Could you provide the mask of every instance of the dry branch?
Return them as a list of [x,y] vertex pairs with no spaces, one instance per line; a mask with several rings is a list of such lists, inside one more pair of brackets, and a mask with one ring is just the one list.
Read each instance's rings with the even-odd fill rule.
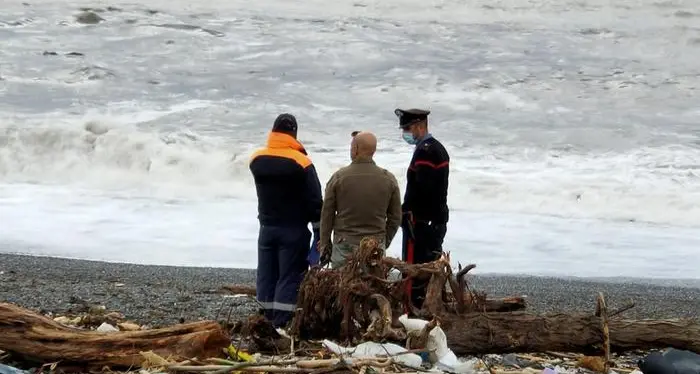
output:
[[221,287],[219,291],[220,293],[224,293],[238,295],[246,295],[256,297],[256,287],[249,285],[234,284],[232,285],[226,285]]
[[60,361],[62,365],[96,368],[107,366],[115,368],[122,367],[140,367],[145,359],[139,352],[151,351],[160,356],[178,360],[182,360],[193,357],[222,357],[222,349],[230,344],[229,338],[218,323],[211,321],[204,321],[184,324],[158,329],[123,332],[110,332],[104,333],[67,327],[36,313],[9,303],[0,303],[0,349],[27,360],[41,363]]

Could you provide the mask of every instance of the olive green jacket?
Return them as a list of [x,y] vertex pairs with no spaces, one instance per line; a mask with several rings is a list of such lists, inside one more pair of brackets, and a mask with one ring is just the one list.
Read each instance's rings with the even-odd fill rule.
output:
[[326,185],[321,215],[320,230],[320,240],[321,250],[330,249],[332,244],[347,243],[353,246],[358,246],[363,237],[371,236],[388,248],[401,223],[401,195],[397,180],[393,174],[387,170],[377,166],[372,159],[357,159],[347,166],[340,169],[332,175]]

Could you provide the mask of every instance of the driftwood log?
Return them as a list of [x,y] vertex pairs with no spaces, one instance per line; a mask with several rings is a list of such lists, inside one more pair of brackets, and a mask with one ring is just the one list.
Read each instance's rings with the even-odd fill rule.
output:
[[[510,313],[476,313],[445,319],[443,327],[450,347],[457,355],[492,353],[561,351],[563,352],[580,352],[590,354],[604,352],[604,334],[601,324],[601,318],[594,315],[580,315],[558,314],[543,316],[534,315],[522,312]],[[691,320],[634,320],[612,319],[608,321],[610,350],[617,351],[674,347],[700,353],[700,324]]]
[[61,361],[61,366],[83,367],[100,369],[105,366],[116,368],[140,367],[145,359],[140,353],[150,351],[163,357],[179,360],[189,359],[195,357],[219,357],[223,355],[222,349],[230,345],[230,338],[218,323],[211,321],[203,321],[177,325],[159,329],[123,332],[99,332],[68,327],[60,324],[46,317],[9,303],[0,303],[0,349],[28,361],[42,363]]

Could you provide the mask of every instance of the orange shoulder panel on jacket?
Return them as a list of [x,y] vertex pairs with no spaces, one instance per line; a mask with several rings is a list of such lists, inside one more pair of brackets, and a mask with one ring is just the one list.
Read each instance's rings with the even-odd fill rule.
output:
[[255,160],[257,157],[264,156],[268,156],[286,158],[294,161],[298,164],[304,169],[308,167],[312,164],[311,160],[304,154],[296,150],[288,148],[265,148],[257,151],[251,156],[251,162]]

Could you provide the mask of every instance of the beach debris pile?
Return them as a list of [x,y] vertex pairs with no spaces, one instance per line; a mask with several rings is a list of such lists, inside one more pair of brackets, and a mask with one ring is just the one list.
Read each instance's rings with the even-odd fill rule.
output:
[[[453,275],[448,252],[427,264],[408,264],[397,259],[384,256],[376,241],[365,239],[347,265],[338,269],[311,268],[301,285],[297,311],[287,330],[277,329],[261,315],[235,316],[234,321],[199,321],[153,329],[125,319],[121,313],[99,306],[84,305],[69,315],[48,317],[9,303],[0,303],[0,349],[12,359],[21,358],[23,365],[47,365],[67,371],[139,369],[174,372],[275,372],[314,373],[342,371],[355,373],[436,371],[463,374],[486,372],[493,374],[564,374],[585,370],[606,373],[629,374],[634,365],[619,365],[614,352],[672,348],[700,354],[700,324],[694,320],[627,320],[620,317],[632,304],[610,311],[603,294],[598,295],[595,313],[537,315],[524,312],[525,300],[519,296],[493,300],[472,289],[464,277],[474,265],[461,268]],[[409,306],[407,288],[409,281],[422,278],[428,281],[426,299],[420,311]],[[253,291],[230,286],[221,289],[239,295],[252,295]],[[558,357],[559,363],[552,365],[547,353],[572,352]]]
[[[568,353],[555,352],[528,354],[493,354],[460,358],[452,370],[432,364],[426,350],[412,351],[391,343],[381,343],[367,342],[354,347],[345,347],[325,339],[303,356],[290,354],[271,356],[258,353],[250,354],[242,351],[233,345],[226,348],[227,355],[223,358],[194,358],[182,361],[177,361],[149,352],[142,352],[142,366],[125,371],[143,374],[174,372],[184,373],[207,372],[245,372],[326,373],[333,372],[376,373],[407,373],[441,372],[471,374],[583,374],[604,373],[601,358]],[[611,368],[608,374],[665,374],[665,372],[639,369],[640,364],[653,355],[661,355],[657,352],[633,351],[623,355],[616,355],[611,358]],[[47,371],[65,371],[59,363],[46,364],[36,368],[24,370],[11,366],[11,362],[3,361],[3,354],[0,350],[0,374],[26,374]],[[697,367],[688,366],[686,362],[673,362],[670,367],[678,366],[676,374],[697,374]]]
[[[584,353],[594,352],[608,358],[612,352],[639,349],[660,349],[671,347],[700,352],[700,324],[693,319],[663,320],[630,320],[622,318],[623,313],[634,306],[634,302],[614,309],[608,307],[605,297],[601,292],[595,301],[595,313],[559,313],[540,315],[524,312],[525,299],[517,296],[500,299],[492,299],[470,287],[465,275],[476,265],[468,265],[453,274],[449,253],[443,253],[439,259],[425,264],[408,264],[398,259],[384,256],[384,252],[375,240],[366,237],[344,267],[336,269],[314,267],[307,273],[300,287],[297,309],[288,334],[300,341],[328,339],[354,345],[369,341],[381,342],[388,341],[404,344],[411,336],[398,318],[407,313],[441,327],[455,355],[560,351]],[[266,337],[255,339],[252,351],[275,353],[288,350],[289,343],[274,334],[265,335],[266,329],[261,329],[254,335]],[[408,283],[416,279],[425,279],[428,283],[425,301],[418,311],[410,305],[407,289]],[[228,287],[232,291],[250,294],[239,288]]]
[[133,331],[144,330],[150,328],[147,326],[142,326],[135,322],[126,320],[122,313],[115,311],[107,311],[106,305],[91,305],[84,304],[78,311],[64,315],[54,317],[53,320],[58,323],[67,326],[89,329],[93,329],[100,332]]

